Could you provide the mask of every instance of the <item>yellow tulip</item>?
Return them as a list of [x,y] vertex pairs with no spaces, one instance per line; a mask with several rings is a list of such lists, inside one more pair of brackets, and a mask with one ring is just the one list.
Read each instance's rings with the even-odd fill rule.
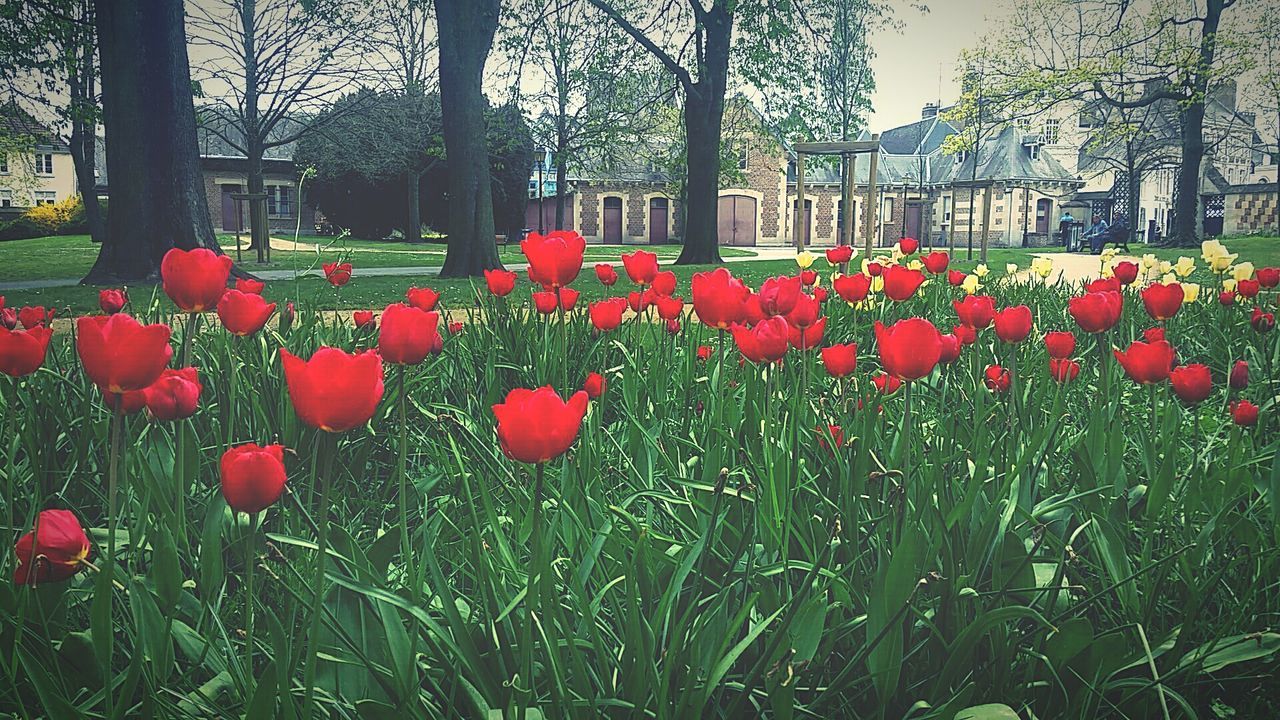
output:
[[1013,275],[1017,273],[1019,269],[1017,263],[1007,263],[1005,269],[1007,275]]
[[878,293],[883,291],[884,283],[884,279],[882,275],[872,277],[871,286],[871,291]]
[[1199,284],[1191,283],[1183,283],[1182,287],[1184,294],[1184,303],[1193,303],[1197,301],[1201,289]]
[[1173,284],[1178,282],[1178,278],[1174,274],[1170,273],[1165,273],[1161,278],[1160,283],[1166,285]]
[[1195,263],[1193,259],[1185,256],[1181,256],[1173,267],[1175,273],[1182,277],[1186,277],[1193,273],[1195,269]]
[[[979,276],[975,274],[971,274],[966,276],[961,286],[966,293],[970,295],[976,294],[980,287],[979,280]],[[985,266],[979,265],[980,268]]]
[[795,260],[798,266],[803,269],[808,269],[813,264],[816,259],[816,255],[806,250],[797,254]]
[[1149,253],[1143,255],[1141,259],[1141,263],[1143,267],[1149,269],[1157,265],[1159,261],[1154,254]]
[[978,264],[974,270],[973,274],[979,278],[987,277],[989,270],[986,264]]
[[1237,281],[1249,279],[1253,276],[1255,268],[1251,262],[1243,262],[1235,265],[1231,268],[1232,272],[1232,277]]
[[1170,274],[1173,270],[1173,265],[1168,261],[1161,261],[1159,265],[1159,272],[1162,274]]
[[1036,257],[1031,264],[1031,268],[1033,272],[1043,279],[1047,279],[1051,275],[1053,268],[1053,263],[1052,259],[1045,257]]
[[921,270],[923,267],[923,262],[917,259],[913,259],[907,265],[909,269],[916,270]]
[[1232,292],[1235,290],[1237,282],[1236,280],[1228,278],[1223,280],[1222,285],[1223,291],[1228,292]]

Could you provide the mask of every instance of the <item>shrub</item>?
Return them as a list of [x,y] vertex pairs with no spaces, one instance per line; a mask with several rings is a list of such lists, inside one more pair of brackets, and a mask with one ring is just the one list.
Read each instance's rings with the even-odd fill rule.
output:
[[41,204],[31,208],[23,216],[35,226],[41,229],[47,234],[57,234],[73,223],[77,217],[83,217],[83,208],[80,196],[76,195],[52,204]]

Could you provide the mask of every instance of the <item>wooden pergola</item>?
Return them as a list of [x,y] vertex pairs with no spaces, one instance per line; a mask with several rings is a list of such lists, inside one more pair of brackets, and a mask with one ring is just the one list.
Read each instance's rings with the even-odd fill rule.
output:
[[870,257],[873,251],[873,241],[876,215],[875,203],[880,142],[878,134],[874,134],[866,141],[797,143],[792,147],[796,154],[796,208],[793,232],[797,252],[804,251],[806,238],[805,205],[805,156],[810,155],[840,156],[847,169],[843,174],[841,186],[842,198],[843,229],[838,240],[838,245],[853,245],[853,215],[856,159],[859,154],[870,154],[868,198],[864,212],[864,236],[866,257]]

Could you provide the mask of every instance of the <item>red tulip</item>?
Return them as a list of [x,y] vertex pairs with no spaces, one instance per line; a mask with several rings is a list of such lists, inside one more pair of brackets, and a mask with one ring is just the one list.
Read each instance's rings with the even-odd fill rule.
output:
[[766,316],[786,315],[794,308],[801,295],[801,279],[797,276],[781,276],[766,279],[757,294],[761,308]]
[[1174,359],[1174,350],[1168,342],[1160,341],[1153,343],[1134,341],[1125,352],[1114,349],[1113,353],[1124,369],[1128,377],[1138,383],[1149,384],[1161,382],[1170,376]]
[[1249,366],[1247,362],[1243,360],[1238,360],[1233,365],[1229,375],[1229,387],[1234,390],[1242,390],[1247,388],[1249,383]]
[[64,581],[76,574],[86,565],[91,545],[79,521],[71,511],[58,509],[47,509],[40,512],[33,530],[23,535],[15,545],[17,564],[14,573],[14,584],[21,586]]
[[793,327],[802,328],[808,328],[817,323],[821,310],[821,305],[817,299],[809,295],[801,294],[792,310],[786,316],[787,320]]
[[14,308],[8,307],[0,308],[0,327],[11,330],[16,328],[19,322],[17,312]]
[[874,385],[881,394],[886,395],[896,392],[901,387],[903,380],[884,372],[879,372],[871,378]]
[[1170,378],[1172,389],[1179,399],[1188,404],[1195,404],[1207,399],[1212,392],[1212,379],[1210,370],[1206,365],[1197,363],[1179,366],[1171,371]]
[[826,317],[821,317],[814,324],[804,327],[788,324],[788,337],[790,345],[799,350],[809,350],[821,345],[825,333]]
[[350,281],[353,273],[353,268],[351,263],[347,262],[341,263],[334,262],[332,263],[323,263],[322,268],[326,279],[333,287],[342,287]]
[[836,293],[848,303],[856,303],[862,301],[868,296],[871,285],[871,277],[861,273],[857,273],[853,275],[843,275],[835,279],[833,286]]
[[161,273],[163,290],[178,307],[186,312],[203,312],[215,309],[226,288],[232,264],[231,258],[204,248],[197,248],[189,251],[173,248],[166,253],[161,262]]
[[553,313],[559,308],[559,298],[556,292],[550,291],[539,291],[532,293],[532,298],[537,312],[546,315]]
[[1241,399],[1232,403],[1230,409],[1232,420],[1236,425],[1247,427],[1253,426],[1257,424],[1259,413],[1259,408],[1248,400]]
[[579,291],[570,287],[560,287],[558,290],[558,304],[560,309],[565,312],[571,311],[574,307],[580,295]]
[[933,324],[922,318],[915,317],[899,321],[887,328],[877,320],[875,324],[875,334],[882,365],[889,374],[906,381],[916,380],[929,374],[937,364],[942,352],[940,335]]
[[962,346],[960,339],[954,334],[940,334],[941,347],[941,351],[939,359],[939,364],[949,365],[957,360],[961,352]]
[[41,327],[47,327],[53,320],[55,313],[54,308],[47,308],[39,306],[23,306],[17,313],[17,317],[23,328],[29,330]]
[[110,315],[120,312],[128,302],[125,289],[104,289],[99,291],[99,306],[103,313]]
[[484,275],[488,290],[494,297],[503,297],[509,294],[513,291],[517,280],[517,273],[501,269],[490,270],[486,269]]
[[866,264],[866,274],[872,277],[879,277],[882,273],[884,268],[881,263],[872,261]]
[[279,326],[282,333],[286,332],[291,328],[296,315],[295,307],[293,301],[287,302],[283,311],[281,312]]
[[1224,306],[1230,306],[1234,304],[1236,296],[1235,291],[1223,291],[1219,293],[1218,298],[1219,303]]
[[1165,329],[1161,327],[1153,327],[1143,331],[1143,337],[1144,341],[1149,343],[1166,340],[1166,336]]
[[15,377],[22,377],[33,373],[43,365],[52,333],[49,328],[39,327],[24,331],[12,330],[0,327],[0,373]]
[[892,265],[884,270],[883,275],[884,286],[883,291],[886,296],[895,301],[905,301],[914,295],[925,279],[924,273],[899,265]]
[[899,240],[899,249],[903,254],[908,256],[913,254],[919,249],[919,244],[917,240],[909,237],[904,237]]
[[588,403],[588,393],[579,390],[566,402],[548,385],[535,390],[517,388],[510,391],[503,403],[492,406],[497,422],[497,432],[502,449],[506,455],[516,461],[535,464],[544,463],[566,452],[577,438]]
[[[308,426],[328,432],[342,432],[363,425],[371,418],[383,394],[383,364],[379,354],[372,350],[354,354],[330,347],[321,347],[306,361],[286,350],[281,350],[284,373],[291,401],[299,418]],[[384,312],[384,328],[387,319]]]
[[693,275],[691,286],[693,307],[700,320],[709,327],[726,330],[743,319],[744,305],[751,294],[748,288],[725,268],[719,268],[710,272],[700,272]]
[[826,258],[829,264],[833,265],[839,265],[847,263],[852,259],[853,253],[853,247],[849,245],[840,245],[826,250]]
[[976,331],[970,326],[961,323],[953,327],[952,333],[963,346],[971,345],[975,343],[977,339]]
[[1280,268],[1274,267],[1264,267],[1256,270],[1255,275],[1256,279],[1263,288],[1271,289],[1280,284]]
[[763,310],[760,297],[756,294],[752,293],[748,297],[743,306],[741,322],[748,326],[752,326],[768,317]]
[[641,313],[647,309],[651,303],[651,295],[650,291],[641,292],[639,291],[633,291],[628,294],[627,299],[628,306],[636,313]]
[[851,343],[847,344],[840,344],[826,347],[821,350],[821,359],[824,366],[829,375],[837,378],[844,377],[854,372],[857,364],[857,344]]
[[670,318],[665,321],[665,328],[667,333],[673,335],[678,334],[681,328],[680,321],[676,318]]
[[406,298],[408,305],[417,308],[426,312],[430,312],[435,309],[441,296],[438,292],[430,288],[423,288],[411,287],[406,292]]
[[265,283],[260,281],[248,278],[238,278],[235,282],[235,289],[241,292],[251,294],[261,294],[265,287]]
[[577,277],[582,268],[585,249],[585,240],[576,232],[569,230],[556,230],[544,236],[537,233],[530,233],[525,240],[521,242],[521,248],[529,264],[528,272],[531,280],[548,288],[555,289],[569,284]]
[[700,345],[697,349],[696,356],[699,361],[706,362],[712,355],[713,351],[711,347],[704,345]]
[[962,285],[966,277],[964,272],[957,270],[949,270],[947,276],[948,284],[952,286],[958,286]]
[[252,443],[248,443],[229,448],[221,457],[220,464],[221,491],[228,505],[233,511],[255,514],[274,504],[283,493],[287,477],[283,459],[284,448],[280,445],[270,445],[262,447]]
[[961,323],[975,330],[982,330],[989,326],[995,317],[995,301],[993,297],[980,295],[970,295],[959,301],[953,301],[953,306]]
[[439,335],[439,313],[425,311],[418,307],[397,303],[387,306],[382,315],[382,320],[378,341],[378,349],[383,359],[391,363],[407,365],[416,365],[421,363],[431,351]]
[[659,317],[665,320],[672,320],[677,318],[682,314],[684,306],[683,299],[678,297],[671,297],[659,296],[656,301],[657,310]]
[[217,314],[224,327],[233,335],[244,337],[256,333],[262,329],[276,308],[276,303],[268,303],[261,295],[246,293],[232,289],[226,291],[217,307]]
[[994,393],[1003,393],[1008,391],[1011,386],[1011,376],[1008,370],[998,365],[991,365],[985,368],[983,381],[988,390]]
[[357,310],[352,313],[352,319],[354,324],[357,329],[367,329],[371,331],[376,329],[376,321],[373,311],[367,310]]
[[113,393],[100,388],[105,406],[112,411],[126,416],[133,415],[146,408],[146,389],[121,393]]
[[1016,344],[1025,339],[1032,329],[1032,312],[1026,305],[1019,305],[1003,309],[994,315],[994,327],[996,335],[1004,342]]
[[1088,292],[1084,296],[1073,297],[1068,300],[1068,311],[1079,327],[1087,333],[1098,333],[1107,331],[1117,323],[1122,311],[1123,299],[1119,292],[1114,291]]
[[618,274],[611,264],[607,263],[599,263],[595,265],[595,272],[598,279],[604,286],[612,286],[618,281]]
[[821,287],[814,287],[812,292],[814,298],[821,302],[825,302],[828,298],[828,292],[825,288]]
[[620,297],[614,297],[589,304],[589,313],[592,324],[599,331],[606,332],[615,329],[621,324],[627,305],[626,300]]
[[1112,291],[1119,292],[1122,290],[1122,285],[1116,277],[1102,278],[1089,282],[1085,286],[1086,293],[1096,293]]
[[1175,316],[1180,309],[1184,298],[1184,292],[1181,285],[1177,283],[1164,284],[1156,283],[1144,289],[1140,294],[1145,308],[1149,315],[1157,321],[1167,320]]
[[779,360],[785,355],[789,344],[790,326],[783,317],[773,316],[757,323],[750,328],[739,325],[733,326],[732,331],[735,342],[740,352],[749,360],[758,364],[770,363]]
[[1046,333],[1044,340],[1046,348],[1050,357],[1062,359],[1070,357],[1075,350],[1076,342],[1074,335],[1070,332],[1066,331],[1055,331]]
[[121,313],[109,316],[85,316],[77,319],[77,350],[86,373],[95,384],[112,394],[145,389],[158,379],[172,357],[172,349],[169,344],[170,327],[162,324],[141,325],[129,315]]
[[641,250],[637,250],[631,253],[621,255],[622,262],[625,270],[632,282],[642,286],[652,285],[659,270],[657,254]]
[[1137,278],[1139,271],[1139,267],[1137,263],[1130,261],[1123,261],[1116,264],[1113,270],[1113,277],[1123,285],[1128,285],[1133,283]]
[[198,370],[193,367],[179,369],[165,369],[157,381],[142,391],[143,399],[146,407],[153,418],[159,421],[170,421],[187,418],[195,413],[202,390],[202,386],[198,378]]
[[[942,251],[934,251],[921,258],[924,266],[929,273],[936,275],[946,272],[949,264],[949,253]],[[961,275],[963,279],[963,273]]]
[[584,382],[583,389],[592,401],[602,396],[606,389],[607,384],[603,376],[598,373],[593,372],[588,374]]
[[1261,286],[1258,280],[1244,279],[1238,281],[1236,285],[1236,291],[1241,297],[1248,298],[1253,298],[1259,293]]
[[818,445],[823,450],[827,450],[838,449],[843,447],[845,439],[842,428],[839,425],[829,424],[827,425],[821,425],[816,428]]
[[807,269],[800,272],[800,277],[803,285],[807,287],[812,287],[818,281],[818,272]]
[[1079,363],[1068,358],[1063,358],[1051,357],[1048,364],[1050,377],[1060,383],[1065,383],[1073,381],[1077,378],[1081,369]]
[[1255,306],[1250,320],[1252,327],[1259,332],[1267,332],[1271,330],[1275,327],[1275,318],[1273,313],[1268,312],[1264,312],[1259,308]]

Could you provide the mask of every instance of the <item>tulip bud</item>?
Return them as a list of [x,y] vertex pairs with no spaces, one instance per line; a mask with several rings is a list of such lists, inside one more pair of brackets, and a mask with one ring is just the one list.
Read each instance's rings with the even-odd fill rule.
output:
[[1243,360],[1238,360],[1233,366],[1229,375],[1229,385],[1232,390],[1242,390],[1247,388],[1249,383],[1249,366],[1247,362]]

